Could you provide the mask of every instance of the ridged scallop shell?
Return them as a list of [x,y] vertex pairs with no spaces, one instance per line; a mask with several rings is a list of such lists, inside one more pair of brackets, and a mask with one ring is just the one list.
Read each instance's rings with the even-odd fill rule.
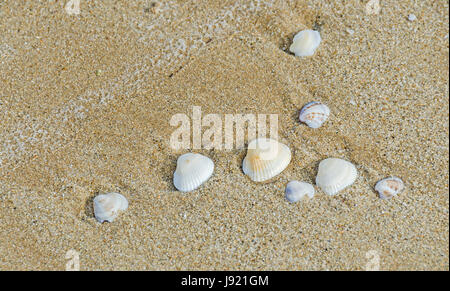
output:
[[303,30],[298,33],[294,36],[292,45],[290,47],[290,52],[294,53],[297,56],[303,57],[306,56],[312,56],[319,45],[321,41],[321,37],[319,31],[309,30]]
[[330,109],[325,104],[315,101],[313,101],[306,104],[301,110],[299,116],[299,121],[306,123],[309,127],[314,128],[319,128],[327,119],[330,113]]
[[379,197],[382,199],[389,199],[395,196],[404,190],[404,184],[402,180],[396,177],[389,177],[379,181],[375,186],[375,190],[379,193]]
[[357,171],[355,166],[351,163],[347,161],[341,159],[335,158],[328,158],[320,162],[316,179],[316,185],[320,187],[326,194],[331,195],[335,195],[340,191],[354,183],[357,177]]
[[200,154],[191,153],[187,153],[180,156],[177,161],[177,165],[176,169],[174,173],[173,180],[174,186],[180,191],[184,192],[188,192],[196,189],[205,182],[212,176],[214,169],[214,165],[213,161],[209,158]]
[[293,203],[303,199],[307,197],[312,198],[314,197],[315,191],[313,185],[310,184],[305,182],[300,182],[295,180],[288,183],[285,190],[285,197],[289,202]]
[[244,158],[242,167],[244,173],[250,177],[250,179],[256,182],[261,182],[269,180],[279,174],[289,165],[291,158],[291,151],[287,146],[275,140],[266,138],[257,138],[249,143],[246,157]]
[[128,207],[128,202],[126,198],[121,194],[112,192],[113,193],[103,194],[99,195],[94,198],[94,213],[97,220],[101,223],[105,221],[112,222],[118,216],[121,211],[125,211]]

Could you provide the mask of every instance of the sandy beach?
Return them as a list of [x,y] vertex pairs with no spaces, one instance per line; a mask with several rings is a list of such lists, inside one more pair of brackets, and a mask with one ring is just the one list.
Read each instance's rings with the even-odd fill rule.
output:
[[[66,1],[7,1],[0,1],[0,270],[65,270],[72,253],[78,254],[80,270],[367,270],[376,261],[380,270],[449,270],[449,1],[381,0],[378,13],[368,13],[367,0],[337,1],[252,0],[80,1],[79,13],[71,14],[65,9]],[[214,175],[197,190],[186,193],[178,192],[172,181],[178,156],[191,150],[174,150],[170,145],[170,136],[176,128],[170,125],[171,116],[181,113],[192,117],[193,106],[201,106],[202,114],[278,114],[279,139],[291,149],[293,156],[289,167],[269,183],[254,183],[243,174],[241,165],[247,148],[192,150],[211,158],[215,163]],[[319,162],[330,156],[353,162],[359,173],[356,183],[331,197],[316,187],[316,195],[307,202],[290,203],[284,198],[285,185],[293,179],[314,184]],[[94,216],[92,202],[97,194],[117,191],[128,199],[129,208],[112,223],[99,223]],[[314,56],[299,58],[288,51],[293,35],[303,29],[319,29],[322,41]],[[332,112],[321,128],[313,129],[299,122],[298,115],[303,105],[314,100],[326,103]],[[405,182],[406,190],[390,200],[381,200],[374,188],[376,182],[393,174]],[[407,20],[412,13],[417,19]]]

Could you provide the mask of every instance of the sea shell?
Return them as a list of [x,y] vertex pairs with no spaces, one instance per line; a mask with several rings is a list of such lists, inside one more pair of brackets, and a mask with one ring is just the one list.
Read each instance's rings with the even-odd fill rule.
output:
[[107,194],[102,194],[95,197],[93,201],[94,203],[94,213],[97,220],[101,223],[105,221],[112,222],[118,216],[121,211],[125,211],[128,207],[128,202],[126,198],[121,194],[112,192]]
[[410,21],[414,21],[418,18],[413,14],[409,14],[408,16],[408,20]]
[[303,106],[300,112],[299,117],[299,121],[306,123],[309,127],[314,128],[318,128],[325,122],[328,117],[330,113],[330,109],[324,104],[316,101],[312,101]]
[[354,183],[357,177],[357,171],[355,166],[351,163],[347,161],[341,159],[335,158],[328,158],[320,162],[316,179],[316,185],[320,187],[326,194],[330,195],[334,195],[340,191]]
[[244,158],[242,167],[244,173],[250,177],[250,179],[256,182],[261,182],[269,180],[279,174],[289,165],[291,158],[291,151],[287,146],[275,140],[266,138],[257,138],[249,143],[246,157]]
[[396,177],[389,177],[379,181],[375,186],[375,190],[379,193],[379,197],[382,199],[389,199],[395,196],[399,193],[404,190],[404,184],[402,180]]
[[290,182],[286,185],[285,196],[288,201],[293,203],[298,201],[306,197],[313,198],[315,191],[313,185],[309,184],[310,183],[300,182],[295,180]]
[[312,56],[319,45],[321,41],[321,37],[319,32],[314,30],[303,30],[298,33],[294,36],[292,45],[290,47],[290,52],[294,53],[297,56],[303,57],[306,56]]
[[213,161],[209,158],[200,154],[191,153],[187,153],[180,156],[177,161],[177,165],[176,169],[174,173],[173,180],[174,186],[180,191],[184,192],[188,192],[194,190],[209,179],[212,175],[214,170],[214,165]]

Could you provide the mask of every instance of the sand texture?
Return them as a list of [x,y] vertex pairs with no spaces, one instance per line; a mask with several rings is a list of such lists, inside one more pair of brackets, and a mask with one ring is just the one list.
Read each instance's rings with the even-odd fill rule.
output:
[[[365,270],[375,252],[379,257],[379,269],[384,270],[449,270],[449,78],[448,1],[381,1],[380,13],[371,15],[366,12],[366,0],[340,1],[267,0],[209,1],[180,0],[160,1],[155,5],[150,1],[81,1],[80,15],[70,15],[64,10],[65,1],[8,1],[0,1],[0,270],[65,270],[67,261],[66,253],[71,250],[78,252],[82,270]],[[171,181],[177,157],[187,150],[173,150],[168,143],[175,128],[168,123],[173,114],[182,113],[192,116],[192,106],[201,106],[203,113],[230,114],[234,113],[279,114],[279,137],[294,152],[290,166],[271,183],[255,184],[242,173],[241,164],[247,149],[195,151],[210,157],[215,163],[214,176],[196,191],[185,193],[177,192]],[[289,204],[284,197],[285,186],[291,179],[314,183],[319,161],[328,157],[344,158],[355,164],[359,173],[356,183],[331,198],[316,187],[316,196],[308,202]],[[93,215],[92,200],[98,193],[113,192],[122,193],[130,202],[129,208],[112,223],[99,224]],[[299,58],[287,52],[293,35],[306,28],[320,29],[322,42],[313,57]],[[298,122],[298,111],[306,103],[315,99],[330,106],[330,117],[321,128],[314,130]],[[390,175],[401,177],[407,189],[392,200],[380,200],[374,190],[376,181]],[[407,19],[412,13],[418,17],[414,22]]]

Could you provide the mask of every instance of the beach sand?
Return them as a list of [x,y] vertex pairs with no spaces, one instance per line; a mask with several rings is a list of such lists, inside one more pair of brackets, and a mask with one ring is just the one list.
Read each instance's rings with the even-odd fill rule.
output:
[[[364,270],[379,265],[380,270],[449,270],[449,78],[448,1],[380,1],[381,11],[369,15],[364,1],[232,1],[159,1],[157,5],[150,1],[81,1],[80,14],[69,15],[64,8],[65,1],[8,1],[0,1],[0,270],[65,270],[72,250],[79,254],[80,270]],[[278,114],[280,139],[292,149],[293,157],[290,166],[271,183],[255,184],[242,173],[241,164],[247,149],[219,150],[194,150],[211,158],[215,164],[214,176],[196,191],[185,193],[177,192],[171,181],[177,157],[189,150],[172,150],[169,138],[175,129],[168,123],[174,114],[183,113],[192,116],[192,106],[201,106],[203,114]],[[285,184],[294,179],[314,184],[318,163],[326,157],[345,158],[356,165],[359,175],[355,184],[334,196],[327,196],[316,186],[316,195],[311,201],[289,204],[284,197]],[[119,192],[129,199],[130,207],[112,223],[99,224],[93,215],[92,200],[97,193]],[[322,42],[314,56],[300,59],[287,52],[293,35],[306,28],[320,29]],[[315,99],[330,106],[330,117],[321,128],[313,130],[298,121],[298,112],[303,105]],[[391,200],[380,200],[373,188],[377,180],[391,175],[399,176],[405,183],[406,190]],[[408,21],[409,13],[418,16],[415,21]]]

